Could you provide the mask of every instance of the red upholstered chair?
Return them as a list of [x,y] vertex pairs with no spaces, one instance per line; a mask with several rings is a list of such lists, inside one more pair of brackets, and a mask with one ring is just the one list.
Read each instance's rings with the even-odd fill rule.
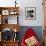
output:
[[[23,38],[22,39],[21,46],[28,46],[27,44],[25,41],[28,39],[29,41],[30,38],[33,39],[32,37],[33,35],[34,39],[35,37],[37,42],[34,46],[41,46],[41,45],[37,39],[37,35],[36,34],[32,28],[28,28],[25,33]],[[32,46],[34,45],[28,45],[31,46]]]

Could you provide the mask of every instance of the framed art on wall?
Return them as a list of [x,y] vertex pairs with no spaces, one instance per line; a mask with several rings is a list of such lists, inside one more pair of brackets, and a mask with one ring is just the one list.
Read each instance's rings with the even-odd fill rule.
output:
[[9,10],[2,10],[2,15],[9,15]]
[[34,7],[26,7],[25,10],[25,18],[28,20],[35,20],[36,18],[36,8]]

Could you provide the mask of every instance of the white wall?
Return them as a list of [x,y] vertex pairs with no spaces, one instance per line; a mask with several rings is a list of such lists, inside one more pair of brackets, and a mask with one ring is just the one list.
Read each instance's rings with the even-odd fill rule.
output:
[[[20,9],[20,16],[19,21],[20,19],[20,25],[25,26],[43,26],[43,11],[42,0],[23,0],[25,1],[22,0],[19,2],[21,2],[20,6],[21,4]],[[25,7],[36,7],[36,20],[25,20]],[[22,1],[23,1],[23,2],[22,3]]]
[[[43,17],[43,11],[42,0],[17,0],[18,4],[20,8],[19,11],[19,16],[20,14],[19,19],[19,24],[22,26],[43,26],[43,19],[44,15]],[[36,20],[25,20],[25,7],[36,7]],[[0,6],[3,6],[1,7],[6,6],[6,7],[9,6],[14,6],[15,5],[14,1],[16,0],[0,0]]]

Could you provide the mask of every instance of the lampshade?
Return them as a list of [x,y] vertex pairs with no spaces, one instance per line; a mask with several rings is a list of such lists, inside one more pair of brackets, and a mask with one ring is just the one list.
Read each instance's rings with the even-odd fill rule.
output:
[[17,29],[15,27],[14,32],[17,32]]

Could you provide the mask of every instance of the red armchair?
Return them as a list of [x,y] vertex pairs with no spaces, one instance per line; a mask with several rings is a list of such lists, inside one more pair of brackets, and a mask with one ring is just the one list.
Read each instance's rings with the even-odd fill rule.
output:
[[[24,37],[22,39],[21,46],[37,46],[41,46],[40,42],[37,40],[37,36],[33,29],[31,28],[27,29],[27,31],[25,33]],[[35,41],[32,41],[33,40]],[[31,41],[33,42],[30,42]],[[28,44],[29,42],[29,45]],[[31,45],[31,43],[32,43],[32,44]],[[34,43],[36,44],[33,44]]]

